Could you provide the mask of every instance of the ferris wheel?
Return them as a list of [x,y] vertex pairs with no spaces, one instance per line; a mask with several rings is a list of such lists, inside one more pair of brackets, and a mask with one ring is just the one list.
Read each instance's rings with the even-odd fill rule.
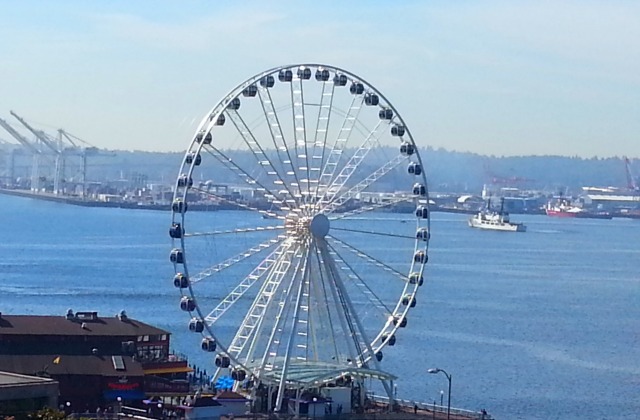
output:
[[395,108],[375,87],[351,72],[329,65],[297,64],[273,68],[257,74],[235,87],[205,115],[187,149],[175,185],[170,233],[173,245],[170,257],[175,269],[174,286],[181,292],[180,308],[190,314],[188,329],[202,335],[201,349],[211,354],[219,375],[225,375],[250,387],[260,384],[273,387],[275,406],[279,408],[288,390],[312,389],[329,384],[358,382],[365,378],[379,378],[390,396],[393,376],[382,369],[383,349],[401,343],[401,329],[410,326],[410,310],[415,306],[427,262],[430,231],[427,182],[424,167],[409,129]]

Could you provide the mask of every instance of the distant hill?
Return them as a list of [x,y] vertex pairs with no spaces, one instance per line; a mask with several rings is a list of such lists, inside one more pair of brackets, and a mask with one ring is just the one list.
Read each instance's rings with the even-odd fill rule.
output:
[[[555,191],[575,192],[582,186],[606,186],[625,187],[627,183],[624,161],[620,158],[596,158],[586,159],[575,157],[551,156],[526,156],[508,157],[484,156],[472,153],[457,152],[440,149],[426,148],[421,154],[432,191],[480,193],[483,184],[492,183],[496,185]],[[112,156],[94,156],[88,158],[87,180],[97,181],[135,178],[145,182],[173,184],[177,176],[184,153],[163,153],[136,151],[114,151]],[[389,147],[373,149],[367,159],[368,167],[361,167],[362,173],[369,173],[381,165],[385,160],[397,154],[397,150]],[[211,180],[222,183],[233,181],[229,174],[213,165],[205,164],[201,180]],[[29,156],[24,156],[16,162],[16,175],[28,177],[31,161]],[[75,177],[80,171],[80,159],[71,160],[67,164],[67,177]],[[254,162],[249,151],[232,151],[237,162]],[[632,169],[636,175],[640,174],[640,160],[636,159],[632,163]]]
[[[567,188],[571,191],[576,190],[583,186],[611,186],[624,188],[627,184],[625,166],[622,158],[595,158],[586,159],[575,157],[551,156],[526,156],[508,157],[482,156],[477,154],[454,152],[438,149],[428,149],[420,155],[428,164],[427,170],[432,190],[479,191],[484,183],[533,189],[555,190]],[[631,164],[637,175],[640,170],[640,160],[636,160]]]

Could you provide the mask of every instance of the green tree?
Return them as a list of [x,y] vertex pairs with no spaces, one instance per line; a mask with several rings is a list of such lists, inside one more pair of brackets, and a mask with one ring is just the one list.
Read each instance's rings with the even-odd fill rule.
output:
[[65,413],[56,409],[46,407],[31,414],[27,417],[32,420],[62,420],[66,417]]

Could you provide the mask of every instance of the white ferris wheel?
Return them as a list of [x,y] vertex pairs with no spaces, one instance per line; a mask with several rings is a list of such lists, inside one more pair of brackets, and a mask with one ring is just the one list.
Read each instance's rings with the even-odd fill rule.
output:
[[[229,376],[248,389],[269,389],[268,410],[281,409],[284,400],[293,393],[339,384],[361,386],[366,378],[379,379],[391,398],[393,376],[382,369],[383,348],[401,343],[401,329],[411,325],[410,313],[416,302],[428,256],[430,219],[427,182],[421,158],[407,125],[394,107],[375,87],[351,72],[328,65],[300,64],[271,68],[240,83],[205,115],[186,151],[175,186],[170,234],[173,244],[170,258],[175,268],[174,284],[181,294],[180,308],[190,314],[189,329],[202,335],[202,349],[211,353],[219,375]],[[234,211],[196,211],[211,207]]]

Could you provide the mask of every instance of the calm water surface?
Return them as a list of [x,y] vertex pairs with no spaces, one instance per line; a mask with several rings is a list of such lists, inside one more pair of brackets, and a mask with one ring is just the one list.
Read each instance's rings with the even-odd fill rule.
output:
[[[465,216],[435,213],[432,227],[433,237],[426,284],[422,288],[418,306],[410,315],[408,328],[400,332],[397,345],[385,351],[384,369],[398,375],[398,397],[437,402],[447,386],[445,376],[426,374],[429,367],[441,367],[452,374],[452,405],[472,409],[485,408],[498,419],[640,419],[640,220],[558,220],[544,216],[512,216],[528,225],[527,233],[480,232],[466,227]],[[199,338],[187,332],[187,315],[178,310],[178,295],[172,284],[173,269],[168,260],[170,245],[167,232],[171,214],[163,212],[78,207],[0,195],[0,214],[3,222],[0,249],[0,312],[12,314],[64,314],[67,309],[96,310],[103,315],[113,315],[124,308],[130,316],[173,332],[173,349],[187,354],[198,365],[206,368],[212,364],[199,349]],[[243,212],[218,212],[233,224],[245,218]],[[398,215],[378,214],[377,222],[394,219]]]

